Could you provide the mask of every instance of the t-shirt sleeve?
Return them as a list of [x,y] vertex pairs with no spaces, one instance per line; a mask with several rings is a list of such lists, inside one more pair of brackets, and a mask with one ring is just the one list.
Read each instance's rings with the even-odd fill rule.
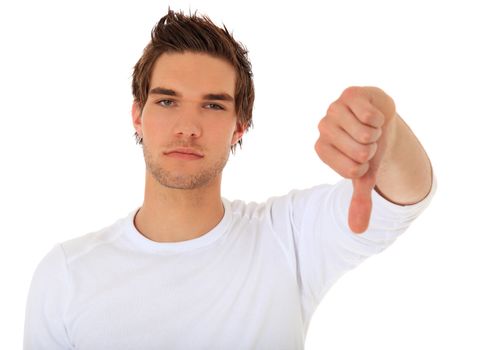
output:
[[35,271],[32,279],[27,302],[25,317],[23,346],[24,350],[41,350],[72,349],[67,334],[63,318],[68,296],[68,277],[65,257],[61,245],[56,245],[42,260],[37,267]]
[[368,230],[361,234],[355,234],[348,228],[348,211],[353,191],[352,182],[345,179],[334,185],[321,185],[305,190],[294,190],[285,196],[272,198],[267,203],[270,224],[280,244],[286,252],[300,288],[304,317],[310,317],[325,294],[342,274],[358,265],[367,258],[382,251],[393,243],[409,226],[429,204],[436,190],[436,180],[434,176],[431,191],[423,201],[413,205],[401,206],[388,201],[374,190],[372,194],[372,211]]

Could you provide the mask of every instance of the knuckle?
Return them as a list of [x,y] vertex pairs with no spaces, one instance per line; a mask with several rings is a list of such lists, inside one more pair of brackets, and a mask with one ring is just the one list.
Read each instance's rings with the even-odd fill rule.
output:
[[359,136],[359,141],[362,143],[370,143],[374,141],[373,136],[373,135],[370,131],[366,130],[367,131],[362,131],[360,135]]
[[367,144],[375,143],[381,136],[382,132],[381,128],[377,128],[363,127],[357,133],[357,140],[359,143],[369,145]]
[[348,174],[349,178],[356,178],[360,176],[360,169],[359,165],[352,165],[348,170]]
[[320,131],[324,129],[325,129],[326,125],[326,119],[324,118],[320,120],[318,124],[318,130]]
[[369,169],[370,166],[369,163],[366,163],[362,165],[361,166],[359,173],[359,177],[361,177],[367,173]]
[[336,172],[344,178],[348,179],[352,179],[352,177],[350,175],[348,170],[346,169],[337,169]]
[[361,118],[360,118],[363,123],[370,125],[375,125],[373,124],[377,122],[377,119],[376,114],[371,111],[365,111],[361,116]]
[[360,163],[364,163],[368,161],[370,156],[370,154],[369,150],[361,150],[357,152],[357,156],[356,157],[358,162]]
[[382,129],[380,128],[376,128],[374,129],[370,129],[369,134],[370,132],[371,137],[368,143],[376,143],[380,138],[382,133]]
[[327,144],[323,142],[319,139],[320,140],[317,140],[314,146],[314,148],[319,158],[325,163],[329,165],[333,160],[332,155]]
[[361,145],[356,149],[355,154],[356,161],[361,164],[365,163],[365,162],[369,161],[372,156],[373,150],[373,146],[371,145]]
[[339,113],[340,109],[340,104],[338,101],[334,101],[336,102],[331,103],[328,108],[326,112],[327,115],[331,116],[336,115]]
[[318,129],[320,134],[320,138],[324,139],[328,139],[329,137],[329,128],[325,122],[321,121],[318,126]]
[[368,163],[363,163],[365,164],[360,164],[355,166],[353,170],[353,177],[356,178],[362,177],[366,172],[368,169]]
[[350,168],[346,168],[348,169],[344,169],[340,172],[339,172],[341,176],[343,176],[345,178],[349,179],[353,179],[354,177],[352,172]]
[[375,117],[375,124],[376,126],[381,128],[384,125],[385,121],[385,117],[382,113],[378,113]]
[[352,86],[345,89],[342,94],[342,97],[346,99],[351,98],[353,98],[357,96],[360,88],[356,86]]

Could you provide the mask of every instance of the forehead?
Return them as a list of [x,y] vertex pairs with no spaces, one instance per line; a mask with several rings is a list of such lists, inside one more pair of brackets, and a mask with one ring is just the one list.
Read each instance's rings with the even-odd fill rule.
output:
[[171,53],[163,53],[155,62],[150,81],[150,88],[162,86],[166,87],[189,94],[204,94],[212,92],[224,92],[234,96],[236,77],[235,70],[231,64],[223,59],[214,57],[207,54],[187,52],[181,53]]

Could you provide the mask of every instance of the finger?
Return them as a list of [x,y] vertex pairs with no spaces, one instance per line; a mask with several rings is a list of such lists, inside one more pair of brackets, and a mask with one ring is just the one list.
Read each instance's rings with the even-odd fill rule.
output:
[[384,125],[385,121],[385,117],[379,109],[374,106],[367,100],[363,98],[359,98],[348,101],[348,106],[352,112],[358,119],[362,123],[371,127],[376,128],[380,128]]
[[349,134],[353,139],[362,144],[368,144],[377,142],[380,137],[382,133],[382,129],[369,126],[369,125],[364,124],[355,116],[350,108],[341,103],[334,103],[329,107],[328,112],[333,118],[337,124]]
[[364,176],[353,180],[353,194],[350,205],[348,215],[348,224],[351,230],[355,233],[363,233],[368,228],[372,209],[372,202],[371,195],[376,182],[376,177],[368,171]]
[[354,139],[344,130],[336,126],[329,141],[336,148],[342,152],[342,153],[356,162],[362,164],[367,162],[372,159],[376,152],[378,147],[378,143],[363,144],[359,143]]
[[332,144],[318,140],[315,145],[315,149],[321,160],[329,166],[343,177],[348,179],[357,178],[363,176],[369,169],[369,163],[360,164],[351,159],[336,148]]

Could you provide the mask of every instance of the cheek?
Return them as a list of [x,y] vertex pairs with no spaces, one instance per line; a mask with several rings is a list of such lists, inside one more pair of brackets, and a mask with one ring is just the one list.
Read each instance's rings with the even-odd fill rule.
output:
[[233,141],[233,135],[235,130],[234,125],[225,125],[218,128],[214,128],[214,132],[213,136],[216,141],[216,139],[220,142],[218,143],[223,143],[226,145],[230,145]]
[[142,131],[145,139],[149,139],[153,141],[160,139],[163,135],[164,130],[168,130],[167,119],[154,116],[149,114],[142,115]]

